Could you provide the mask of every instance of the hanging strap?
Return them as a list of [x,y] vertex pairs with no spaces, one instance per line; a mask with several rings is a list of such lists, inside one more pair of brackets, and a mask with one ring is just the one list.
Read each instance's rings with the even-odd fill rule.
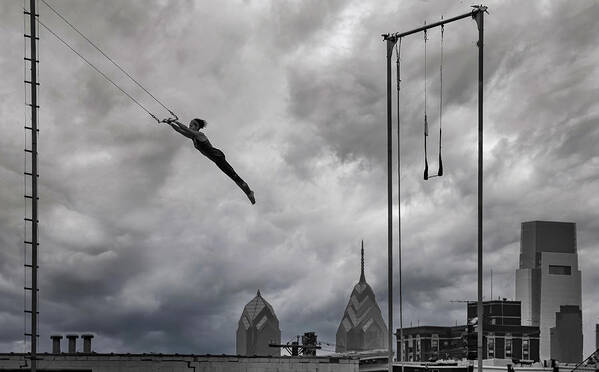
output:
[[[444,40],[443,42],[444,32],[444,26],[442,23],[441,28],[441,42],[440,65],[440,92],[439,115],[439,152],[438,159],[439,163],[438,174],[439,177],[443,175],[442,150],[442,116],[443,94],[443,48]],[[443,17],[440,18],[443,20]]]
[[428,180],[429,177],[428,174],[427,145],[428,130],[427,109],[427,50],[427,31],[425,28],[424,33],[424,92],[424,151],[425,163],[424,176],[424,180]]

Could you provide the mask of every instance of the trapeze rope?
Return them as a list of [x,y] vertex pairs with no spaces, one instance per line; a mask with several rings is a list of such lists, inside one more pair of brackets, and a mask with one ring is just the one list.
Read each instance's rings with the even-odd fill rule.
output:
[[73,48],[65,41],[47,26],[42,22],[38,18],[38,23],[42,26],[65,45],[73,52],[76,54],[91,67],[108,81],[111,83],[124,94],[128,97],[140,107],[147,113],[156,120],[159,121],[159,119],[137,100],[124,90],[93,64]]
[[106,58],[137,85],[139,87],[151,97],[166,110],[172,115],[177,116],[159,100],[153,95],[143,86],[134,78],[127,72],[115,61],[110,57],[101,49],[86,36],[81,32],[70,22],[63,16],[54,8],[44,0],[41,0],[46,6],[60,18],[91,45]]
[[440,89],[439,112],[439,150],[438,159],[439,165],[437,175],[429,176],[428,171],[427,141],[428,133],[427,106],[427,42],[428,38],[426,28],[424,31],[424,106],[424,147],[425,159],[424,180],[434,177],[439,177],[443,176],[442,149],[442,115],[443,99],[442,101],[443,93],[443,56],[444,34],[444,25],[441,25],[441,35],[440,44],[441,48],[440,61]]

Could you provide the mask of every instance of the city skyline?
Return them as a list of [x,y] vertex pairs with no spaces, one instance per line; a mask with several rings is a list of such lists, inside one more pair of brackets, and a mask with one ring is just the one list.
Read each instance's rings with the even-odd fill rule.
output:
[[[365,3],[358,1],[259,3],[108,1],[104,2],[53,0],[55,6],[186,120],[200,116],[209,122],[206,133],[256,191],[257,204],[251,207],[241,192],[183,138],[158,125],[50,35],[41,30],[40,51],[40,351],[50,351],[50,334],[94,332],[97,351],[232,353],[235,349],[235,330],[244,305],[260,288],[277,312],[284,342],[307,331],[316,331],[321,341],[332,342],[359,267],[359,241],[364,239],[369,258],[365,271],[381,309],[386,309],[385,85],[384,44],[380,35],[467,11],[471,4],[458,1]],[[594,350],[595,325],[599,316],[599,251],[599,222],[598,103],[599,69],[596,65],[599,5],[590,1],[509,3],[490,0],[486,28],[484,200],[485,298],[489,298],[491,268],[495,297],[514,298],[521,222],[541,219],[577,223],[579,264],[582,275],[584,357]],[[423,41],[416,38],[402,45],[402,228],[404,267],[404,326],[416,322],[450,325],[465,319],[463,306],[449,301],[476,299],[476,177],[475,22],[464,22],[445,28],[443,178],[422,181]],[[23,297],[23,175],[23,44],[21,1],[0,2],[2,87],[0,104],[5,119],[0,124],[0,304],[0,351],[22,351]],[[428,47],[430,143],[436,147],[439,34],[431,33]],[[84,53],[95,55],[40,3],[41,19]],[[395,280],[394,329],[399,326],[398,284]],[[143,93],[127,86],[141,99]]]

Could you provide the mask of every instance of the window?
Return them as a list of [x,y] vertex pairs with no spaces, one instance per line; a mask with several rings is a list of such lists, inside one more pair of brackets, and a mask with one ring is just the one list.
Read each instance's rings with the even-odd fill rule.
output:
[[523,359],[531,359],[530,356],[530,340],[528,339],[523,339]]
[[556,275],[571,275],[571,268],[570,266],[556,265],[549,265],[549,274]]
[[439,355],[439,341],[437,333],[432,335],[431,346],[431,351],[433,355],[433,356],[438,357]]
[[489,358],[490,359],[495,357],[495,338],[491,336],[489,336],[487,340],[487,358]]
[[512,339],[511,337],[509,338],[506,337],[505,342],[505,358],[511,358],[512,356]]

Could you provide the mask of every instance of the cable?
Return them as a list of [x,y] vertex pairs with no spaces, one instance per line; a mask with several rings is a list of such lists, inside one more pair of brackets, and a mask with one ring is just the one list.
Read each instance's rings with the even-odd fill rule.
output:
[[78,52],[72,47],[64,40],[47,26],[38,19],[38,23],[42,26],[54,36],[59,40],[73,52],[76,54],[91,67],[108,81],[111,83],[124,94],[128,97],[140,107],[153,118],[158,122],[160,122],[160,120],[138,101],[128,93],[124,90],[112,80],[104,73],[82,55]]
[[87,37],[82,33],[71,23],[54,8],[50,5],[44,0],[41,0],[47,7],[59,17],[90,44],[99,52],[112,63],[122,72],[128,77],[138,86],[151,97],[166,110],[173,115],[177,116],[159,100],[153,95],[134,78],[128,73],[116,62],[111,58],[94,43]]

